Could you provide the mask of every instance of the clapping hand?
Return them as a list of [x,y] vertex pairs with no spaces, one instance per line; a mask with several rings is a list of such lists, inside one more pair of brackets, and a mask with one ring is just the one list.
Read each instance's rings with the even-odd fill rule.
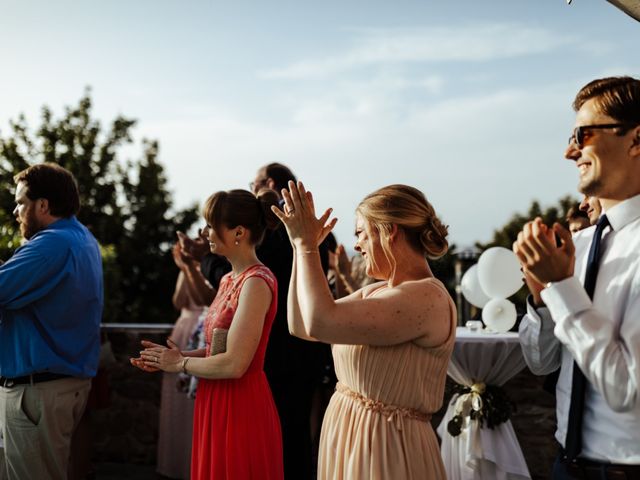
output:
[[[134,366],[144,371],[149,372],[156,372],[160,370],[160,369],[154,366],[148,366],[144,361],[142,357],[136,358],[130,358],[130,363]],[[158,347],[163,348],[167,348],[155,343],[147,340],[142,340],[141,343],[143,347],[147,348]]]
[[199,262],[210,250],[209,242],[201,229],[199,229],[197,237],[193,239],[189,237],[181,231],[177,232],[178,239],[182,250],[183,255],[190,257]]
[[352,263],[351,259],[347,256],[346,250],[343,244],[339,244],[336,249],[337,263],[337,271],[346,276],[350,277],[352,268]]
[[171,339],[167,339],[168,348],[158,344],[144,340],[140,343],[146,348],[140,352],[140,357],[130,359],[130,362],[135,366],[145,371],[152,372],[160,370],[172,373],[176,373],[180,371],[182,362],[184,358],[179,348]]
[[284,211],[274,206],[272,210],[284,224],[291,241],[295,247],[304,250],[315,250],[326,237],[336,224],[338,218],[334,218],[328,221],[333,209],[327,209],[321,217],[317,218],[312,194],[306,191],[302,182],[298,181],[297,186],[292,180],[288,184],[289,189],[282,189],[282,194],[284,201]]
[[184,271],[187,267],[187,263],[193,261],[192,257],[191,257],[184,252],[179,241],[172,247],[172,254],[174,262],[179,269]]
[[[519,259],[525,274],[525,278],[529,277],[528,285],[531,280],[540,285],[544,285],[549,282],[555,282],[560,281],[573,275],[575,260],[575,248],[572,241],[570,232],[563,227],[558,222],[551,227],[546,226],[539,217],[532,221],[526,223],[513,245],[513,251]],[[556,235],[559,240],[559,246],[556,242]]]

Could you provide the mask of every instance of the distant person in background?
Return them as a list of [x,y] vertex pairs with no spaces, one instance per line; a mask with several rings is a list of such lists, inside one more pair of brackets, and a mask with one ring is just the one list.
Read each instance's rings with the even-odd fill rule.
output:
[[337,263],[338,261],[336,252],[338,244],[333,232],[329,232],[325,240],[328,251],[328,262],[327,279],[329,286],[334,298],[340,298],[346,295],[346,286],[343,282],[338,273],[338,268]]
[[587,195],[584,195],[584,197],[580,204],[579,208],[586,213],[589,219],[591,225],[595,225],[597,222],[602,212],[602,207],[599,198]]
[[326,242],[329,247],[329,270],[328,274],[329,284],[335,299],[342,298],[365,286],[375,282],[375,280],[367,276],[365,270],[365,265],[361,262],[362,258],[358,253],[351,260],[347,254],[344,245],[338,243],[331,232],[327,237]]
[[[574,234],[596,223],[600,212],[598,199],[590,199],[597,201],[598,209],[597,216],[593,215],[591,217],[588,212],[593,210],[589,205],[589,197],[585,196],[581,203],[572,205],[569,209],[566,215],[565,220],[569,231]],[[558,367],[556,370],[548,374],[545,379],[543,385],[543,389],[549,393],[555,396],[556,389],[560,371]],[[525,275],[525,281],[529,287],[531,279]]]
[[343,244],[339,244],[336,249],[335,253],[336,261],[335,265],[337,274],[340,278],[341,282],[338,298],[341,298],[356,291],[365,286],[375,283],[376,280],[368,276],[366,272],[366,266],[363,258],[358,252],[350,259]]
[[[282,426],[285,469],[285,477],[289,480],[304,480],[313,478],[314,467],[312,457],[312,405],[314,393],[323,383],[325,376],[326,360],[330,354],[328,345],[310,343],[290,335],[287,320],[287,298],[292,268],[293,254],[292,247],[284,225],[280,224],[278,228],[267,233],[264,240],[257,250],[258,257],[274,274],[278,280],[278,298],[279,306],[269,341],[265,363],[265,368],[278,410]],[[295,181],[296,177],[288,167],[279,163],[271,163],[259,169],[251,186],[255,193],[265,188],[277,193],[282,205],[281,190],[286,188],[289,181]],[[328,270],[328,247],[324,242],[319,248],[322,267],[326,284],[326,274]],[[316,416],[324,413],[316,411]]]
[[[159,428],[156,472],[170,478],[188,480],[190,476],[191,448],[193,425],[193,399],[188,397],[185,393],[179,390],[179,374],[164,372],[162,382],[159,421]],[[179,270],[173,297],[173,305],[180,313],[169,338],[182,350],[186,350],[189,337],[195,328],[198,320],[205,307],[194,300],[186,279],[189,259],[184,257],[178,242],[172,249],[174,261]]]
[[[179,251],[183,265],[181,270],[184,275],[184,283],[196,303],[210,304],[213,300],[219,287],[220,282],[224,276],[231,271],[231,266],[225,257],[217,254],[209,253],[203,261],[203,247],[210,251],[209,241],[200,228],[196,237],[192,239],[182,232],[177,232]],[[190,351],[205,348],[205,339],[203,331],[206,314],[206,311],[198,317],[196,325],[188,337],[185,349]],[[179,373],[179,386],[189,398],[194,399],[197,389],[198,377]],[[202,272],[203,268],[207,273],[207,277]]]
[[167,372],[191,374],[200,377],[195,404],[191,478],[196,480],[229,479],[282,480],[283,476],[282,441],[278,415],[263,368],[264,358],[270,331],[277,310],[277,282],[274,276],[257,257],[255,250],[268,228],[276,227],[277,221],[269,208],[278,201],[274,192],[264,192],[258,197],[246,190],[233,190],[226,192],[217,192],[207,200],[204,211],[207,226],[205,230],[212,252],[226,257],[233,269],[222,279],[204,325],[205,349],[183,352],[171,341],[168,348],[145,341],[140,357],[131,362],[146,371],[160,369]]
[[565,218],[568,228],[571,233],[575,233],[591,225],[587,212],[580,209],[580,204],[576,204],[570,207]]
[[3,435],[8,478],[12,480],[38,479],[66,479],[68,475],[71,439],[85,409],[91,386],[91,379],[97,372],[100,349],[100,324],[103,306],[102,262],[98,243],[90,232],[76,218],[80,205],[78,187],[72,173],[56,164],[42,163],[27,168],[14,177],[16,185],[14,214],[25,242],[0,268],[0,425]]
[[457,316],[455,306],[444,285],[433,276],[426,257],[437,258],[447,252],[447,228],[440,222],[431,205],[419,190],[405,185],[390,185],[368,195],[357,208],[356,249],[365,258],[367,275],[383,280],[338,300],[333,298],[324,278],[318,246],[336,222],[328,222],[330,210],[316,219],[313,199],[301,183],[290,182],[283,209],[276,211],[287,229],[295,254],[288,300],[288,319],[291,332],[303,339],[331,343],[339,383],[327,409],[322,428],[317,477],[322,480],[347,479],[442,479],[446,477],[437,439],[429,422],[432,414],[442,405],[447,368],[454,345]]

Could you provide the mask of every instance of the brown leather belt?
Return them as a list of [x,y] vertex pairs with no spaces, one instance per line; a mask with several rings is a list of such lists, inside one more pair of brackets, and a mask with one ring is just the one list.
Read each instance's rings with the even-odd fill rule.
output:
[[11,388],[16,385],[33,384],[67,378],[71,377],[70,375],[47,372],[40,373],[35,373],[28,375],[19,377],[11,378],[0,376],[0,387]]

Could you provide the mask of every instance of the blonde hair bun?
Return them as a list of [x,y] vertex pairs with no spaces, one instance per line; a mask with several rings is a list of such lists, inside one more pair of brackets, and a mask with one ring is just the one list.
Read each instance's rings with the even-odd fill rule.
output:
[[356,211],[380,232],[389,231],[391,225],[395,224],[405,232],[409,243],[417,250],[423,252],[429,259],[436,259],[448,252],[448,242],[446,238],[448,234],[448,226],[444,225],[437,216],[433,207],[421,191],[411,186],[400,184],[393,184],[376,190],[363,199]]

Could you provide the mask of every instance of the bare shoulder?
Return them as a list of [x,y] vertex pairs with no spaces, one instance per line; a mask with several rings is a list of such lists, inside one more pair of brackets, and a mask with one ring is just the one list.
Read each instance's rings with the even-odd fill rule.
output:
[[452,316],[456,316],[451,297],[446,288],[440,281],[432,277],[428,278],[406,283],[404,287],[412,292],[412,297],[421,311],[427,321],[428,327],[423,330],[423,334],[413,341],[417,345],[426,348],[432,348],[441,345],[447,341],[450,336],[453,323]]
[[272,296],[272,291],[267,279],[256,275],[248,278],[244,281],[241,289],[240,296],[245,298],[249,297],[252,302],[264,300],[270,301]]
[[429,277],[427,278],[403,282],[402,284],[397,286],[395,290],[403,294],[407,294],[411,295],[413,301],[420,302],[425,302],[429,304],[437,303],[441,303],[448,306],[451,298],[443,283],[433,277]]
[[361,298],[366,298],[370,296],[374,291],[378,290],[387,285],[387,282],[383,281],[379,281],[365,286],[361,288],[358,292],[359,292]]
[[380,294],[376,294],[373,298],[388,298],[403,316],[406,323],[413,326],[415,334],[412,341],[421,347],[430,348],[438,346],[446,342],[450,336],[453,322],[452,315],[455,316],[455,309],[451,297],[443,284],[437,279],[431,277],[417,280],[407,281],[393,288],[380,290]]

